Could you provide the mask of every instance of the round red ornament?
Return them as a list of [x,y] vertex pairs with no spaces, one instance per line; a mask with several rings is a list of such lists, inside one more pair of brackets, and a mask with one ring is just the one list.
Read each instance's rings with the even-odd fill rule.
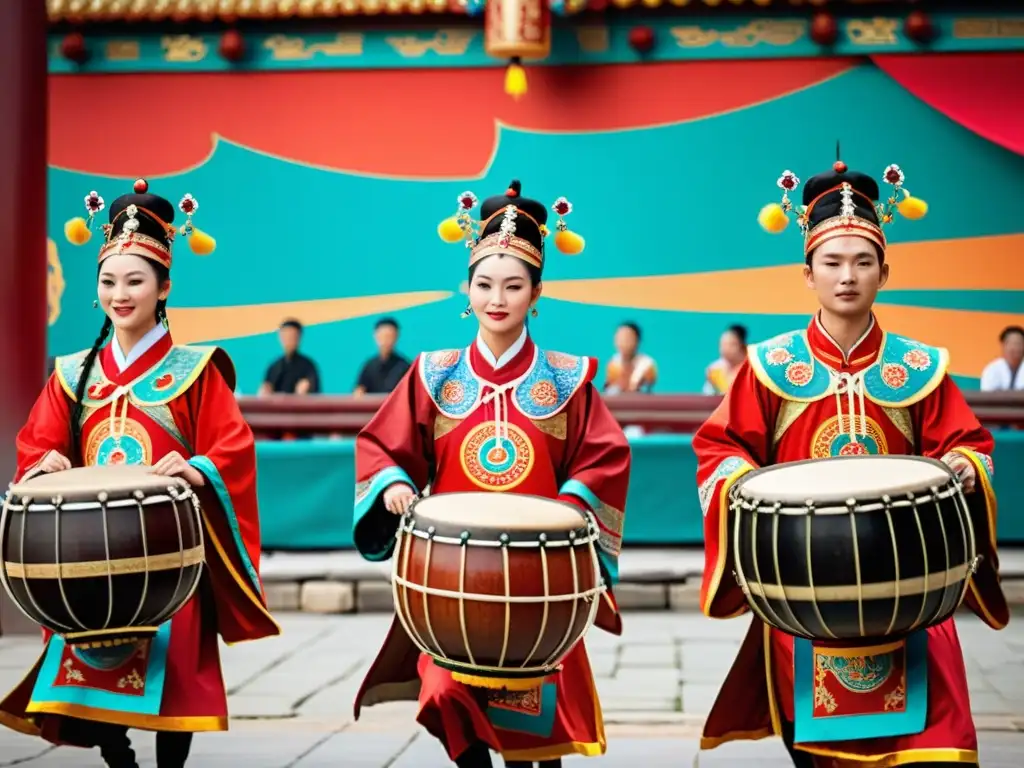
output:
[[245,41],[241,34],[236,30],[229,30],[224,32],[221,36],[219,44],[219,54],[226,60],[230,62],[237,62],[243,59],[246,53],[246,46]]
[[918,43],[930,43],[937,37],[937,31],[931,19],[928,14],[919,10],[910,13],[907,17],[904,23],[904,32],[908,38]]
[[637,52],[642,54],[650,52],[655,47],[655,32],[650,26],[635,26],[629,31],[628,38],[629,45]]
[[839,32],[838,25],[833,15],[826,12],[818,12],[812,17],[810,28],[810,36],[813,41],[819,45],[828,46],[833,45],[838,40]]
[[80,64],[84,63],[88,58],[88,52],[83,35],[77,32],[73,32],[66,35],[63,39],[60,47],[61,55],[66,59],[75,63]]

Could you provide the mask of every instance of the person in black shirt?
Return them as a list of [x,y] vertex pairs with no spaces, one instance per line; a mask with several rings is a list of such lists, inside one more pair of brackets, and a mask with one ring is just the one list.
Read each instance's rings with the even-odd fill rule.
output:
[[378,350],[378,355],[368,360],[361,369],[353,395],[358,396],[365,394],[388,394],[394,389],[410,367],[410,362],[395,351],[399,330],[398,322],[391,318],[382,318],[375,324],[374,337]]
[[302,354],[298,350],[303,328],[298,320],[287,320],[279,327],[279,338],[284,354],[269,366],[259,391],[259,395],[268,395],[272,393],[279,393],[303,395],[310,394],[317,394],[321,392],[318,370],[312,359]]

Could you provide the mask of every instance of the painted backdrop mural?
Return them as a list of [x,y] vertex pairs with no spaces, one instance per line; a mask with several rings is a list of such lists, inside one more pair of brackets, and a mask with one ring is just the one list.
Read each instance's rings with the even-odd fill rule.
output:
[[[462,321],[465,249],[441,243],[436,223],[453,213],[457,194],[469,188],[482,198],[520,178],[526,195],[548,201],[565,194],[573,202],[572,227],[588,239],[585,254],[570,258],[550,250],[540,314],[531,327],[544,346],[608,358],[615,325],[629,319],[644,327],[644,346],[660,363],[659,391],[698,391],[724,326],[745,322],[756,340],[803,324],[814,303],[800,276],[801,248],[795,225],[776,237],[762,232],[755,219],[760,206],[777,199],[776,178],[787,168],[805,179],[831,165],[837,138],[851,167],[877,174],[892,162],[906,170],[908,188],[931,204],[926,220],[899,220],[890,228],[892,276],[878,311],[887,328],[951,348],[953,371],[970,385],[997,351],[997,332],[1024,315],[1024,224],[1024,158],[986,141],[922,103],[874,65],[863,60],[807,60],[682,62],[531,71],[529,98],[517,104],[503,96],[500,69],[52,76],[50,201],[51,275],[51,353],[60,354],[90,345],[102,320],[93,308],[96,242],[77,249],[66,242],[61,227],[93,188],[109,201],[146,175],[154,191],[174,200],[189,191],[202,202],[196,223],[218,240],[215,254],[198,258],[182,243],[175,256],[170,318],[177,340],[222,342],[238,364],[242,393],[254,392],[268,363],[279,353],[273,331],[284,317],[298,317],[308,326],[305,349],[320,364],[327,392],[349,392],[362,361],[373,352],[370,329],[381,314],[401,322],[403,353],[468,343],[472,321]],[[162,99],[166,112],[123,129],[111,107],[135,92]]]

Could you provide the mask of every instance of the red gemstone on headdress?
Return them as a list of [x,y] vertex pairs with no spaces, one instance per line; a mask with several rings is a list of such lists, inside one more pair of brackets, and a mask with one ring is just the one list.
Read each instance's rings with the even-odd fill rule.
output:
[[848,170],[848,166],[842,161],[836,161],[833,166],[833,170],[837,173],[841,174],[846,172]]
[[145,194],[148,190],[148,182],[144,179],[140,178],[135,181],[133,187],[135,194]]
[[506,197],[512,198],[518,196],[518,192],[514,188],[510,187],[506,190]]

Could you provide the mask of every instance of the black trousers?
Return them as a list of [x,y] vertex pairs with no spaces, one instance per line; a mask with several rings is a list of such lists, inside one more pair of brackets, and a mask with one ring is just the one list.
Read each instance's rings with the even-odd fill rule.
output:
[[[61,736],[70,742],[87,747],[91,746],[99,748],[101,755],[108,768],[137,768],[138,765],[126,727],[71,718],[66,718],[62,725]],[[184,768],[190,751],[193,734],[188,732],[158,732],[156,736],[156,752],[157,768]]]
[[[814,760],[811,754],[794,749],[794,728],[793,724],[783,720],[781,724],[782,728],[782,738],[793,762],[795,768],[814,768]],[[909,768],[913,766],[920,768],[950,768],[955,765],[959,768],[978,768],[978,764],[924,762],[903,763],[900,768]]]

